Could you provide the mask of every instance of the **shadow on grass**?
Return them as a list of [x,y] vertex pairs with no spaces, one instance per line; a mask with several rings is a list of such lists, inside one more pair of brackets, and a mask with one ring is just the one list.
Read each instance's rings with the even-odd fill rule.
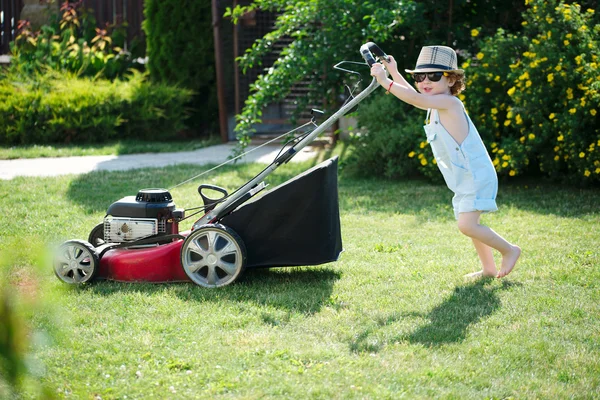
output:
[[257,269],[248,269],[236,283],[224,287],[212,289],[204,288],[191,283],[152,284],[146,283],[125,283],[102,281],[83,287],[82,290],[90,291],[97,295],[104,296],[109,296],[116,293],[144,293],[148,295],[161,295],[165,293],[174,294],[182,300],[202,303],[209,302],[238,302],[242,304],[253,303],[262,306],[266,306],[292,313],[313,314],[319,312],[323,306],[331,303],[331,295],[335,282],[341,278],[341,273],[325,267],[295,267],[291,268]]
[[[428,347],[435,347],[460,342],[464,340],[470,327],[497,311],[502,306],[496,294],[497,291],[506,289],[518,284],[504,280],[501,285],[488,285],[494,279],[483,279],[464,286],[456,287],[453,293],[439,305],[427,313],[395,313],[386,318],[380,318],[375,326],[366,330],[356,337],[350,344],[350,350],[354,352],[367,352],[376,353],[388,343],[405,342],[416,344],[422,344]],[[371,339],[379,330],[409,318],[418,318],[428,321],[415,329],[411,333],[396,335],[386,341],[376,341]]]

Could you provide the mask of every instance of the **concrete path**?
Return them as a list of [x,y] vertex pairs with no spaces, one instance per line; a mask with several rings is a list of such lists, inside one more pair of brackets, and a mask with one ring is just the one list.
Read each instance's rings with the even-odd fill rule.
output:
[[[178,164],[220,164],[228,160],[236,144],[232,143],[213,146],[192,151],[171,153],[151,153],[114,156],[89,156],[4,160],[0,160],[0,179],[9,180],[19,176],[55,176],[73,174],[82,174],[94,171],[112,171],[145,168],[156,168]],[[246,150],[246,154],[237,162],[257,162],[267,164],[273,161],[281,149],[280,145],[267,145],[262,147],[256,146],[249,146]],[[310,159],[318,153],[308,145],[291,160],[296,162]]]

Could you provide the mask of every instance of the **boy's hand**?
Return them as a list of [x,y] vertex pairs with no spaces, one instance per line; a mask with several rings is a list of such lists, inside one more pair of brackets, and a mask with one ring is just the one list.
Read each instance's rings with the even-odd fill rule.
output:
[[371,68],[371,75],[376,78],[376,80],[380,83],[388,78],[387,77],[387,73],[382,64],[380,63],[374,63]]
[[389,62],[387,62],[384,60],[382,60],[383,63],[387,70],[392,74],[399,71],[398,70],[397,63],[393,56],[389,55],[388,56]]

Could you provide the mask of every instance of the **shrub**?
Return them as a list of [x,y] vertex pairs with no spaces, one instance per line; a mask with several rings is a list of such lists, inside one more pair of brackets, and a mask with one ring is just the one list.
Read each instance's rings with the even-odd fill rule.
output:
[[218,114],[214,60],[214,49],[212,31],[211,1],[194,1],[182,2],[178,0],[145,0],[144,5],[145,19],[143,25],[146,36],[148,60],[148,68],[152,81],[177,85],[193,90],[195,94],[189,106],[191,113],[188,125],[198,133],[209,132],[217,126]]
[[533,0],[527,2],[530,8],[524,15],[524,33],[519,37],[500,31],[494,36],[482,41],[481,50],[473,60],[468,62],[468,87],[474,89],[467,92],[466,105],[477,120],[476,124],[491,137],[491,154],[498,173],[507,176],[541,173],[554,179],[566,179],[571,182],[600,183],[600,127],[597,114],[600,107],[600,79],[598,65],[600,25],[593,9],[582,9],[578,4],[566,4],[562,2]]
[[176,87],[160,84],[151,84],[145,81],[143,73],[136,73],[127,81],[94,80],[90,78],[79,78],[72,75],[60,75],[50,72],[44,75],[38,75],[33,79],[27,79],[13,75],[0,78],[0,95],[4,100],[0,104],[0,143],[5,145],[83,142],[100,142],[116,138],[123,139],[128,138],[155,139],[168,138],[185,128],[184,121],[186,117],[185,105],[191,97],[191,92]]
[[358,175],[383,176],[387,178],[401,178],[424,174],[435,179],[440,178],[431,150],[426,142],[423,127],[426,114],[400,101],[393,96],[381,95],[381,91],[376,91],[372,97],[359,106],[357,113],[360,128],[359,133],[352,137],[354,149],[350,158],[345,161],[345,169]]

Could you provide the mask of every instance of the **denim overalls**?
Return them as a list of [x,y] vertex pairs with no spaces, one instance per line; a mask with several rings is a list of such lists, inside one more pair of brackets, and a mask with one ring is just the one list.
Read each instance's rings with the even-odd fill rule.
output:
[[428,124],[424,126],[428,142],[432,149],[435,159],[447,185],[455,194],[452,201],[456,220],[459,213],[476,211],[489,212],[496,211],[497,207],[495,199],[497,194],[498,182],[495,169],[477,130],[468,115],[464,111],[469,127],[469,131],[464,141],[460,144],[450,135],[440,122],[437,110],[429,109],[427,115]]

